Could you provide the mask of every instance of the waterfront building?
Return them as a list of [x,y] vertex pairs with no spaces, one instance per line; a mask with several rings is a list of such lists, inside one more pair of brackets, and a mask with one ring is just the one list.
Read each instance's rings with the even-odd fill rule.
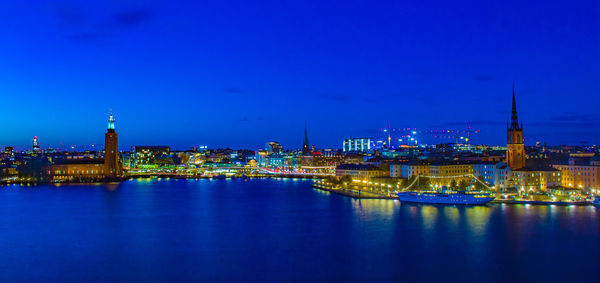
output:
[[359,152],[366,153],[370,151],[375,148],[375,146],[374,141],[370,138],[362,137],[364,138],[353,138],[345,139],[343,143],[343,151],[346,152]]
[[595,158],[570,158],[566,164],[553,164],[552,166],[557,169],[562,173],[562,187],[581,189],[591,192],[598,192],[600,189],[600,171],[599,160],[596,156]]
[[162,157],[170,155],[170,147],[166,146],[141,146],[132,146],[131,149],[130,164],[130,168],[143,168],[152,167],[156,165],[158,160]]
[[361,179],[365,180],[377,177],[388,176],[389,172],[382,170],[378,167],[373,165],[363,164],[341,164],[337,166],[335,171],[336,177],[342,177],[347,175],[355,179]]
[[[408,179],[409,178],[416,175],[426,175],[424,176],[430,175],[429,164],[429,163],[417,161],[416,161],[405,164],[401,164],[400,167],[400,177]],[[396,166],[398,165],[394,165],[392,166]]]
[[122,167],[119,159],[118,146],[118,135],[115,130],[115,121],[111,113],[108,123],[107,131],[105,135],[105,149],[104,160],[97,158],[65,158],[56,160],[48,167],[47,172],[50,180],[58,182],[87,181],[97,181],[117,178],[122,176]]
[[511,178],[512,176],[512,185],[519,190],[528,192],[531,191],[540,191],[544,192],[551,188],[559,187],[562,184],[561,173],[558,169],[544,167],[535,169],[537,168],[527,167],[529,168],[521,168],[521,169],[512,171]]
[[475,163],[473,166],[473,173],[476,177],[480,178],[480,180],[485,182],[488,184],[494,184],[495,182],[496,164],[492,162],[487,162],[485,163]]
[[507,164],[503,162],[500,162],[494,165],[494,179],[492,183],[498,191],[505,191],[510,187],[511,173],[512,173],[511,169]]
[[400,178],[401,176],[401,167],[402,163],[395,162],[391,162],[393,163],[390,163],[390,177],[393,178]]

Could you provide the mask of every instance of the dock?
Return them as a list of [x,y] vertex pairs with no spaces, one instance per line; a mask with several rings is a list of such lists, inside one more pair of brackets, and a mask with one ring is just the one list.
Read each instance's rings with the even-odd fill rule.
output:
[[375,193],[366,191],[359,191],[347,189],[336,189],[329,187],[317,184],[313,184],[312,187],[321,190],[341,195],[358,199],[389,199],[393,200],[398,198],[395,196],[388,196]]

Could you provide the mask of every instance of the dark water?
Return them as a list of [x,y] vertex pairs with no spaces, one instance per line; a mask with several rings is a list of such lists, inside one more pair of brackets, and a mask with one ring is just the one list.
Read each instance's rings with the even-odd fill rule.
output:
[[600,210],[594,207],[561,207],[510,205],[497,205],[482,207],[462,207],[401,204],[391,200],[356,200],[312,189],[309,181],[272,180],[194,180],[130,181],[117,185],[81,185],[25,187],[0,187],[0,281],[60,280],[73,281],[290,281],[438,281],[579,280],[598,281],[600,261]]

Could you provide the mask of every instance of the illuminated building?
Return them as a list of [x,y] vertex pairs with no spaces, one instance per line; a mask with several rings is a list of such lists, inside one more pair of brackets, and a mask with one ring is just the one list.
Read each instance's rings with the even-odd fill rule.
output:
[[512,171],[512,178],[513,186],[519,190],[527,192],[530,191],[545,191],[549,188],[559,187],[562,184],[561,173],[559,170],[552,168],[542,168],[538,169],[528,168],[525,169],[523,168],[518,170]]
[[14,160],[14,151],[13,147],[6,146],[4,150],[4,157],[9,160]]
[[513,171],[514,170],[519,169],[525,167],[525,152],[523,140],[523,124],[519,125],[517,114],[514,86],[513,85],[512,107],[510,127],[507,122],[507,162]]
[[523,127],[522,120],[520,126],[518,120],[516,107],[515,92],[513,86],[512,107],[510,126],[507,123],[507,163],[512,171],[512,185],[522,191],[545,191],[549,188],[561,186],[561,173],[559,170],[543,165],[526,166],[526,158],[523,140]]
[[[406,164],[394,165],[396,164],[390,165],[390,169],[393,166],[400,166],[400,175],[399,177],[408,179],[409,178],[416,175],[430,175],[429,165],[430,164],[421,162],[415,161],[417,162],[413,162]],[[394,172],[398,170],[394,168]]]
[[554,164],[553,167],[559,170],[562,174],[562,186],[568,188],[584,189],[589,191],[594,190],[600,190],[600,164],[598,158],[586,159],[588,158],[581,158],[577,159],[569,157],[568,164]]
[[348,138],[350,139],[345,139],[343,143],[343,151],[346,152],[368,152],[375,147],[374,145],[374,141],[370,138]]
[[121,169],[119,161],[118,142],[118,135],[115,130],[115,121],[111,112],[108,122],[107,133],[105,133],[105,164],[107,171],[107,177],[117,177],[121,176],[122,169]]
[[122,169],[119,158],[118,149],[118,135],[115,130],[115,121],[111,113],[108,123],[107,131],[105,135],[105,149],[104,160],[100,159],[85,158],[56,160],[49,168],[47,172],[52,181],[59,182],[88,181],[99,181],[117,178],[122,176]]
[[382,170],[378,167],[373,165],[359,164],[342,164],[337,166],[335,171],[336,177],[342,177],[347,175],[354,178],[363,179],[367,179],[384,176],[388,175],[388,172]]
[[41,153],[41,149],[39,145],[38,138],[36,135],[33,139],[33,145],[32,149],[33,153],[34,153],[38,154]]
[[307,128],[305,124],[304,139],[303,138],[302,155],[305,156],[309,156],[311,155],[309,141],[307,132]]
[[131,146],[130,167],[133,168],[142,168],[155,165],[156,162],[160,157],[170,155],[170,147],[166,146]]
[[473,173],[476,177],[480,178],[480,180],[485,182],[488,184],[494,184],[495,178],[495,174],[496,166],[497,165],[492,162],[487,162],[489,163],[478,163],[473,165]]
[[503,191],[509,188],[512,174],[511,168],[505,163],[504,162],[500,162],[495,165],[494,172],[494,181],[490,184],[493,184],[499,191]]
[[279,153],[283,152],[283,148],[280,144],[279,142],[273,141],[272,142],[268,142],[265,149],[266,149],[268,153]]

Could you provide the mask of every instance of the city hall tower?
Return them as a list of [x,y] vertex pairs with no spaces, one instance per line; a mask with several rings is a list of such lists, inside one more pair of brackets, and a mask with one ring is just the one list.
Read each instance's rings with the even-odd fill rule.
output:
[[105,160],[104,164],[106,169],[106,173],[107,177],[120,177],[122,172],[119,160],[118,145],[118,135],[115,130],[115,121],[111,112],[108,123],[107,131],[105,135]]

